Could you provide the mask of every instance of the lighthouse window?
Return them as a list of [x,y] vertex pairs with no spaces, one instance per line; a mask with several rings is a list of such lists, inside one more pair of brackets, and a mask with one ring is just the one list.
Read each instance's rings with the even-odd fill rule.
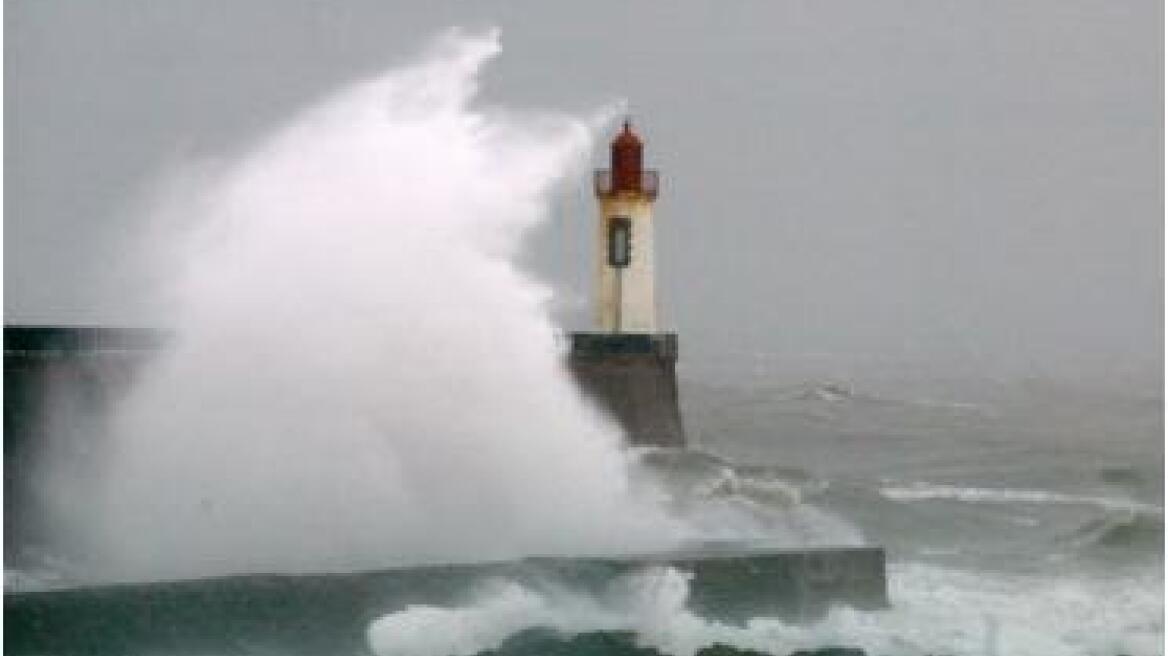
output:
[[627,217],[615,217],[610,220],[608,238],[608,255],[609,265],[615,267],[626,267],[630,264],[631,250],[631,223]]

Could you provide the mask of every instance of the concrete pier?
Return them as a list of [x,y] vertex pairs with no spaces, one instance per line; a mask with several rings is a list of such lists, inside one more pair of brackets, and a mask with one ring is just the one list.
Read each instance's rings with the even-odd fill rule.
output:
[[691,574],[689,607],[704,617],[738,624],[752,617],[778,617],[793,622],[810,622],[822,616],[833,603],[871,610],[887,607],[883,551],[874,547],[801,551],[707,552],[667,553],[637,556],[582,558],[551,557],[496,563],[437,565],[345,574],[287,575],[255,575],[4,594],[5,654],[190,652],[235,653],[244,645],[249,653],[365,653],[365,633],[371,621],[414,605],[461,606],[468,603],[467,593],[488,579],[513,580],[533,590],[570,590],[578,594],[602,593],[619,576],[670,566]]

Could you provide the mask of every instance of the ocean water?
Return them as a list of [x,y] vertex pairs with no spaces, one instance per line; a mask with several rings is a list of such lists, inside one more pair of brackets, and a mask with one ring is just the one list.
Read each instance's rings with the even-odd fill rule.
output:
[[[781,358],[729,357],[708,377],[683,383],[683,406],[695,449],[684,454],[648,450],[640,456],[667,481],[671,500],[692,519],[713,516],[724,525],[728,513],[755,517],[791,544],[876,543],[888,549],[890,609],[869,613],[838,606],[822,619],[803,625],[763,616],[735,626],[694,615],[685,608],[685,578],[678,572],[648,573],[633,600],[604,609],[515,587],[458,609],[415,609],[384,618],[371,629],[371,643],[383,653],[469,653],[489,642],[501,653],[642,653],[693,654],[717,644],[778,655],[837,646],[859,648],[870,654],[939,654],[1084,655],[1163,654],[1163,479],[1162,404],[1157,387],[1101,390],[1047,380],[930,380],[896,367],[872,376],[870,388],[856,380],[793,380]],[[520,630],[539,626],[559,630],[559,642],[537,634],[533,644]],[[906,394],[916,385],[929,394]]]
[[[743,535],[747,529],[784,545],[877,544],[888,549],[890,609],[864,612],[840,606],[808,625],[765,616],[736,624],[705,618],[686,609],[687,575],[669,568],[643,571],[622,579],[605,592],[539,587],[507,578],[475,583],[454,604],[412,605],[366,622],[362,649],[379,655],[660,653],[686,656],[718,644],[778,655],[837,646],[860,648],[868,654],[1139,655],[1163,654],[1163,541],[1161,403],[1157,390],[1100,391],[1042,381],[946,384],[929,384],[932,396],[894,396],[886,379],[865,387],[855,380],[789,382],[779,363],[762,375],[742,372],[735,383],[683,378],[683,405],[694,449],[684,452],[642,449],[634,456],[652,475],[663,503],[690,522]],[[68,565],[46,559],[6,573],[7,592],[62,584]],[[266,645],[259,631],[251,643],[245,635],[232,638],[231,653],[255,653]],[[336,613],[322,611],[321,635],[342,630],[327,623]],[[202,630],[213,633],[217,619],[208,617]]]
[[862,645],[872,653],[961,653],[1046,654],[1163,653],[1163,451],[1162,402],[1158,385],[1102,385],[1037,378],[992,379],[938,375],[900,364],[851,365],[861,372],[850,378],[800,380],[788,374],[808,367],[797,359],[742,357],[735,364],[738,383],[692,384],[685,398],[691,426],[697,428],[702,447],[738,463],[739,487],[746,495],[761,481],[794,477],[803,481],[801,500],[852,523],[869,541],[886,546],[890,559],[891,611],[861,616],[843,613],[820,627],[838,643]]

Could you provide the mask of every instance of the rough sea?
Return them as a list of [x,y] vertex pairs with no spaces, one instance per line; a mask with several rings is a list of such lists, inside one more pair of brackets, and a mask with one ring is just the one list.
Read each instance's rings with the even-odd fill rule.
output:
[[[743,623],[726,623],[694,614],[686,608],[687,580],[676,570],[646,571],[621,583],[621,590],[597,597],[500,580],[469,590],[460,603],[447,606],[413,605],[379,618],[347,617],[343,608],[320,608],[319,626],[273,626],[279,615],[244,626],[195,605],[179,613],[187,625],[173,627],[176,641],[190,640],[188,653],[277,654],[282,641],[287,653],[464,654],[629,654],[762,653],[779,655],[836,648],[862,649],[866,654],[1049,655],[1163,654],[1163,515],[1162,398],[1155,388],[1100,389],[1037,377],[1007,381],[942,380],[899,370],[883,376],[802,380],[781,361],[759,357],[748,368],[743,357],[726,370],[682,371],[682,402],[693,449],[686,452],[644,450],[638,456],[669,490],[670,502],[694,520],[722,524],[735,515],[771,526],[780,541],[799,544],[875,544],[887,548],[890,609],[862,612],[839,606],[809,625],[760,616]],[[6,593],[68,585],[66,563],[32,549],[13,559],[22,566],[6,571]],[[89,653],[157,654],[157,643],[137,645],[126,625],[88,626],[83,644],[109,647]],[[8,624],[6,652],[39,654],[35,628]],[[330,637],[365,625],[363,644],[347,645]],[[85,604],[122,603],[98,593]],[[70,653],[69,641],[52,653]],[[240,613],[257,614],[242,601]]]

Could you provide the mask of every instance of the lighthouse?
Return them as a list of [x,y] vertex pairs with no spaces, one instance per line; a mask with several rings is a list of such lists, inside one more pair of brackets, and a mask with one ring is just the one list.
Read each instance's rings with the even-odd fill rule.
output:
[[610,168],[595,171],[593,183],[598,208],[594,250],[594,326],[592,331],[572,333],[569,366],[582,388],[619,423],[631,444],[681,447],[686,443],[680,415],[675,367],[678,357],[678,341],[676,333],[659,331],[655,293],[654,206],[659,190],[658,171],[644,168],[644,143],[627,119],[610,145]]
[[630,121],[626,120],[621,131],[611,143],[611,169],[595,171],[594,188],[599,210],[595,255],[596,326],[599,331],[614,333],[651,333],[657,330],[654,282],[653,205],[657,196],[659,179],[656,171],[643,169],[643,141],[633,132]]

